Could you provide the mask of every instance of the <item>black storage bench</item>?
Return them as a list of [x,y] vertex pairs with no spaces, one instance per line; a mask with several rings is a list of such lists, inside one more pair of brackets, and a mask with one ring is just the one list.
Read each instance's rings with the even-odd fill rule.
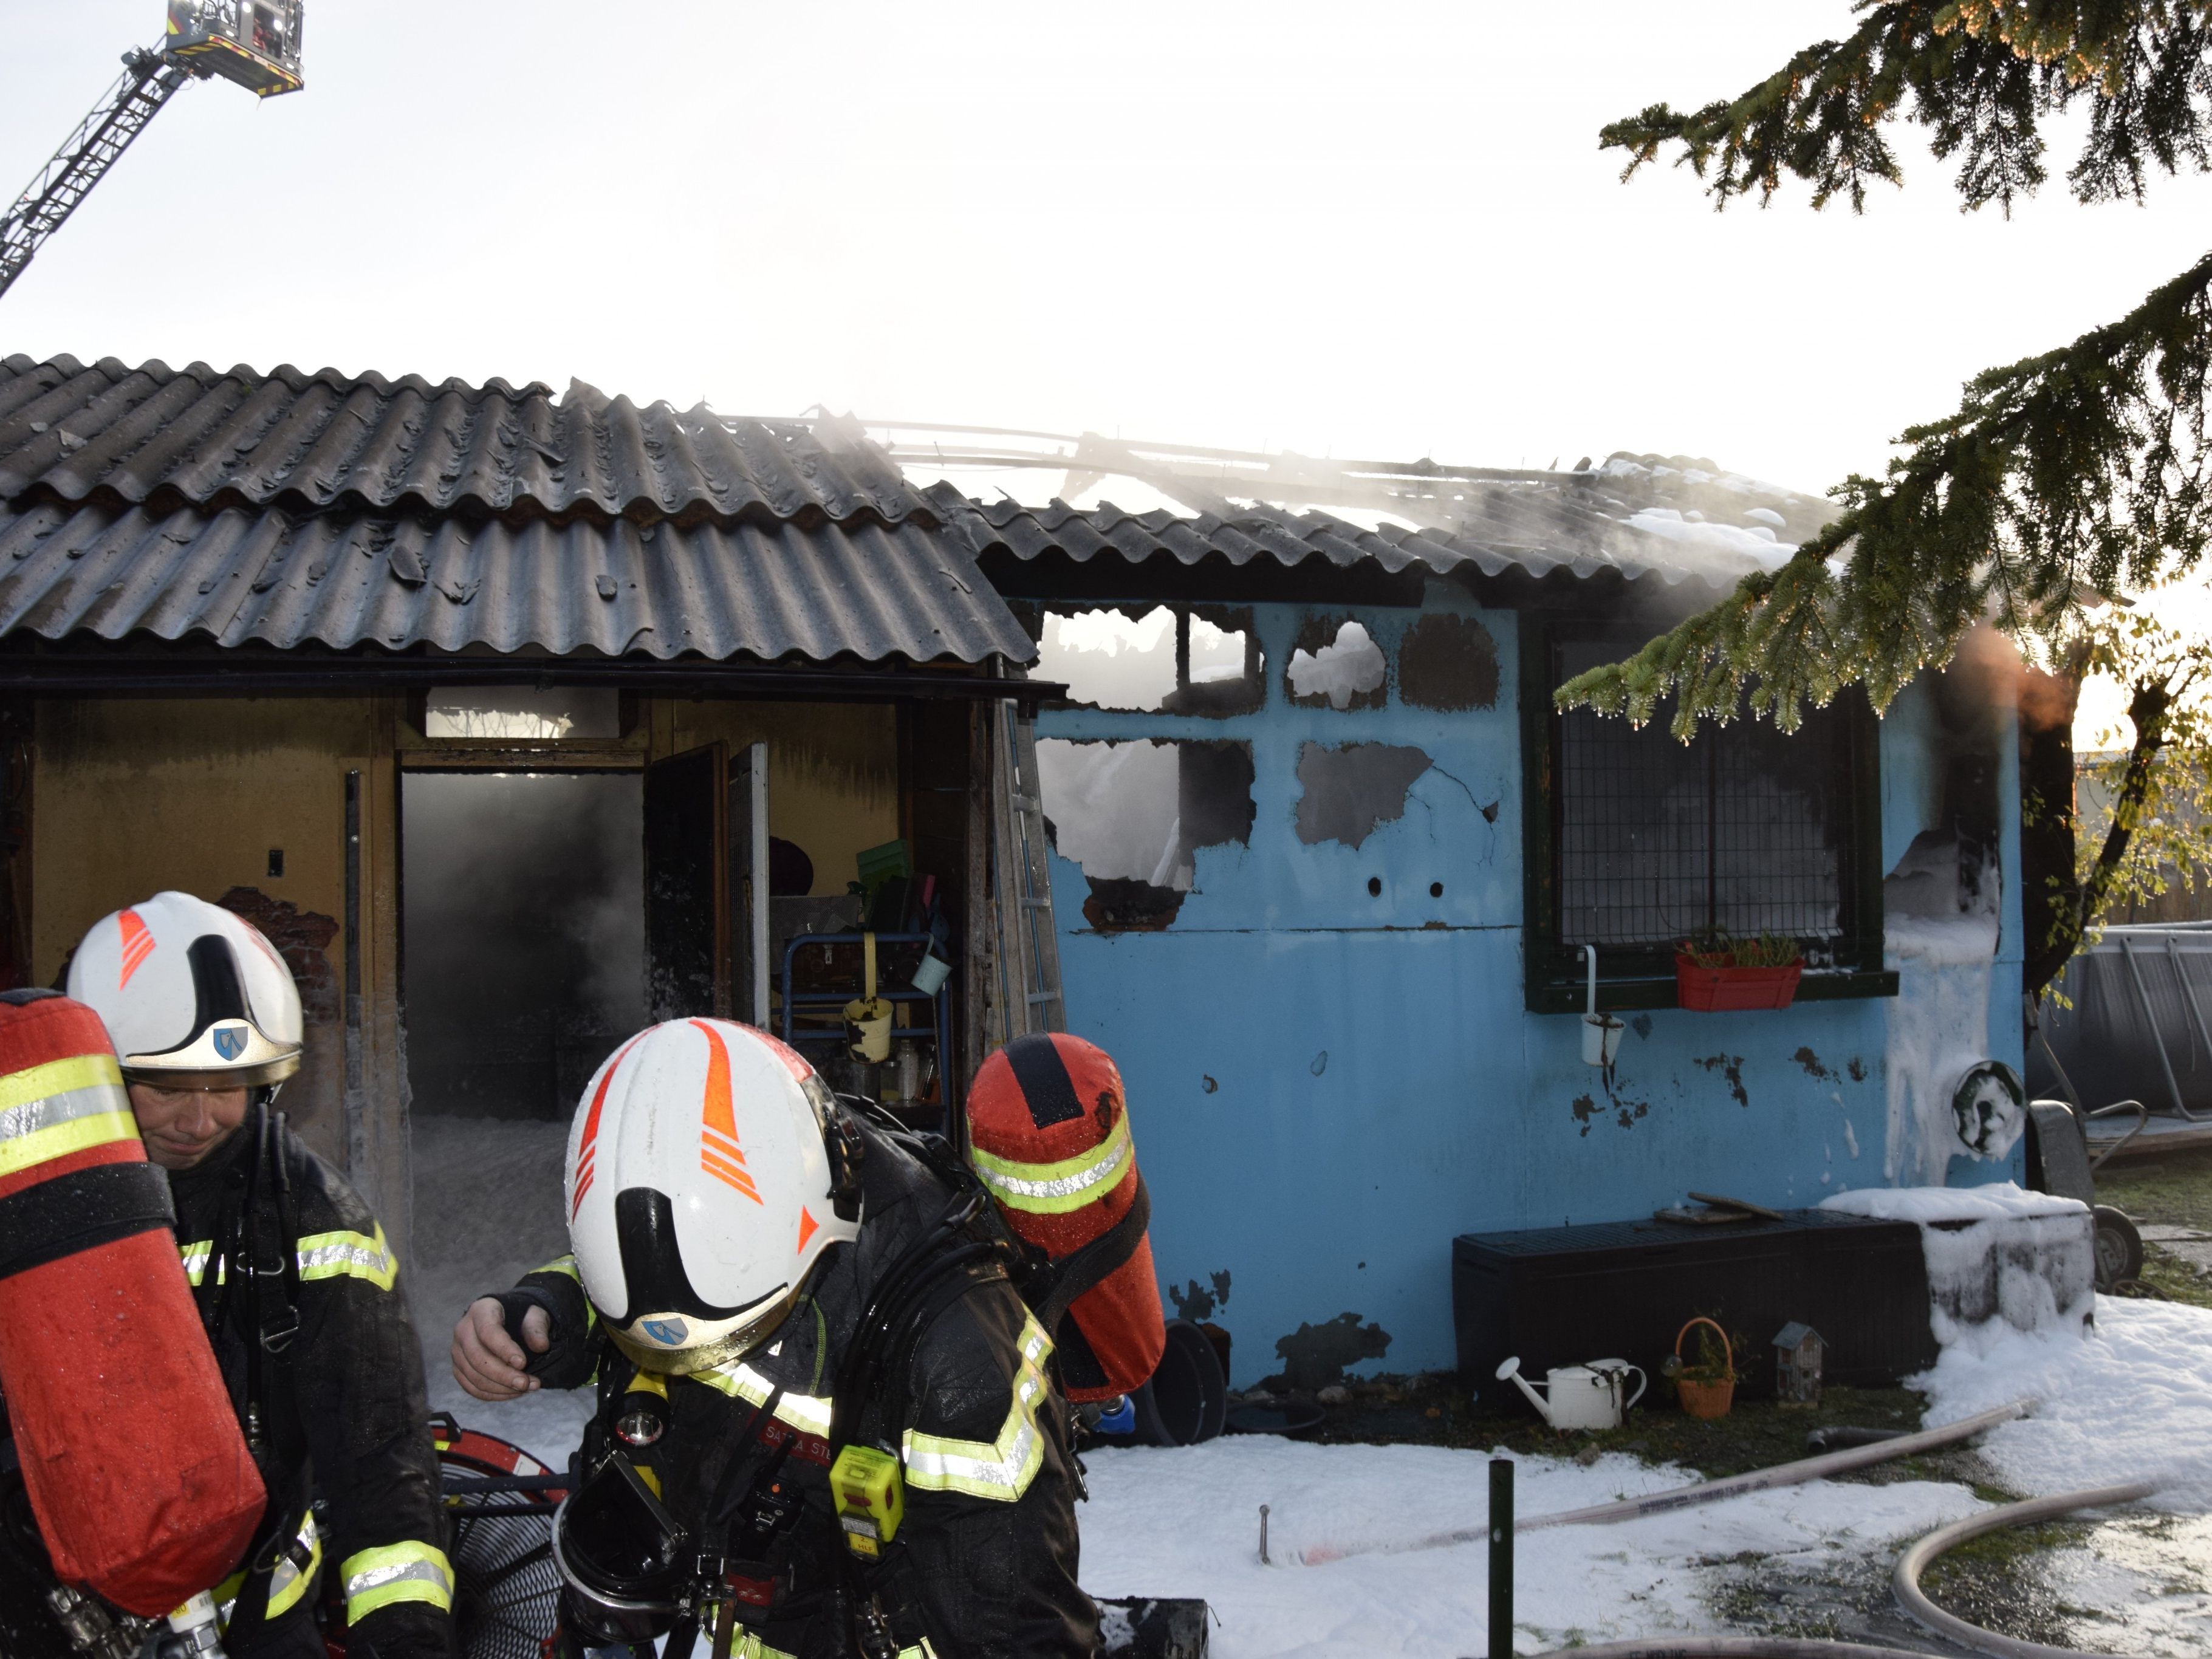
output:
[[[1749,1339],[1752,1352],[1738,1355],[1739,1393],[1758,1398],[1773,1394],[1772,1337],[1790,1320],[1808,1322],[1826,1340],[1825,1379],[1847,1386],[1888,1387],[1933,1364],[1937,1356],[1920,1234],[1917,1225],[1804,1209],[1780,1219],[1700,1226],[1644,1220],[1462,1236],[1453,1242],[1453,1300],[1458,1362],[1466,1380],[1487,1400],[1521,1396],[1494,1376],[1500,1362],[1515,1355],[1532,1382],[1553,1367],[1617,1356],[1644,1369],[1653,1385],[1683,1323],[1703,1314]],[[1696,1358],[1695,1332],[1683,1351]]]

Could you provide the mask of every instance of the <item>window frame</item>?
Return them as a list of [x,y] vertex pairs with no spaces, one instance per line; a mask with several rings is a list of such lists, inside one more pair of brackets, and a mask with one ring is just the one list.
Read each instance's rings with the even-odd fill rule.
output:
[[[1646,642],[1651,632],[1617,622],[1522,611],[1520,690],[1523,772],[1524,981],[1526,1006],[1534,1013],[1582,1012],[1587,1003],[1587,967],[1562,939],[1557,860],[1562,801],[1555,786],[1563,718],[1553,704],[1555,648],[1567,641],[1616,645],[1624,658]],[[1797,1001],[1897,995],[1899,975],[1884,968],[1880,725],[1863,694],[1854,686],[1838,698],[1847,732],[1845,846],[1841,872],[1844,930],[1834,948],[1835,966],[1806,971],[1796,992]],[[1600,952],[1597,1003],[1601,1010],[1649,1010],[1678,1006],[1673,948],[1624,945]]]

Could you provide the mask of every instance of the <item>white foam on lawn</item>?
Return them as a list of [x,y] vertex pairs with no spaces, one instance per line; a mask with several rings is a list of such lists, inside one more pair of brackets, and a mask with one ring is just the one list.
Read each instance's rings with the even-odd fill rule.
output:
[[[1487,1512],[1487,1454],[1431,1447],[1306,1445],[1268,1437],[1237,1437],[1184,1449],[1132,1449],[1086,1453],[1091,1501],[1080,1510],[1083,1583],[1094,1595],[1203,1596],[1218,1616],[1212,1647],[1218,1659],[1391,1656],[1444,1659],[1483,1650],[1486,1639],[1487,1553],[1486,1545],[1357,1555],[1312,1567],[1258,1562],[1258,1505],[1270,1504],[1270,1558],[1286,1565],[1302,1550],[1407,1544],[1437,1532],[1484,1528]],[[1712,1630],[1704,1601],[1727,1559],[1751,1553],[1815,1566],[1850,1556],[1888,1557],[1907,1540],[1983,1507],[1962,1487],[1908,1481],[1884,1486],[1820,1482],[1614,1526],[1553,1528],[1520,1535],[1516,1548],[1516,1647],[1532,1652],[1568,1643]],[[1638,1495],[1694,1480],[1689,1472],[1608,1454],[1587,1469],[1563,1458],[1517,1459],[1516,1507],[1523,1517]]]
[[510,1288],[521,1275],[568,1249],[561,1210],[562,1176],[568,1124],[422,1115],[414,1119],[414,1236],[411,1261],[405,1267],[410,1309],[422,1340],[430,1408],[450,1413],[463,1425],[513,1442],[555,1468],[564,1468],[590,1414],[592,1391],[537,1391],[511,1402],[489,1404],[467,1396],[453,1377],[450,1359],[452,1329],[471,1301],[489,1291]]
[[2063,1331],[2003,1332],[1984,1343],[1947,1347],[1932,1370],[1911,1382],[1932,1396],[1926,1420],[1932,1427],[2026,1396],[2042,1402],[2033,1417],[2002,1425],[1982,1438],[1982,1453],[2008,1487],[2033,1497],[2147,1480],[2162,1483],[2153,1506],[2187,1514],[2212,1511],[2212,1311],[2184,1304],[2100,1297],[2093,1329],[2079,1336]]

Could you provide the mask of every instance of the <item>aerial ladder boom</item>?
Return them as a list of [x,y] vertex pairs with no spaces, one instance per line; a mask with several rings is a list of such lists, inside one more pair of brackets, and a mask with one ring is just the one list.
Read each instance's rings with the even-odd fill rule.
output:
[[191,77],[191,71],[140,47],[125,57],[125,72],[69,137],[18,199],[0,227],[0,295],[5,291],[153,118]]
[[0,295],[3,294],[161,108],[191,80],[220,74],[266,97],[299,89],[302,0],[172,0],[162,50],[134,48],[124,55],[125,72],[62,144],[0,221]]

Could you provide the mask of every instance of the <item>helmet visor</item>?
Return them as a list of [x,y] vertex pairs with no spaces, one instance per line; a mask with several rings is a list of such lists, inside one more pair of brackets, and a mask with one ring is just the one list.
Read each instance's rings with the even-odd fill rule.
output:
[[674,1312],[641,1314],[620,1325],[608,1323],[607,1334],[617,1349],[643,1370],[664,1375],[687,1375],[708,1369],[744,1354],[770,1338],[799,1300],[800,1285],[782,1288],[728,1319],[708,1321]]

